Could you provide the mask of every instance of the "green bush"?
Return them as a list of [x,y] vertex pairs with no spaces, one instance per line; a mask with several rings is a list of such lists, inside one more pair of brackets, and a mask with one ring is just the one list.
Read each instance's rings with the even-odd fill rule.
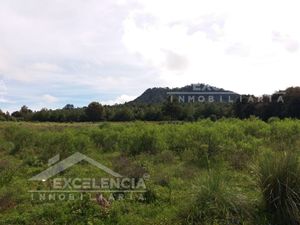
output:
[[14,170],[10,164],[9,161],[5,160],[0,160],[0,188],[9,184],[13,178],[14,172]]
[[[187,224],[224,225],[243,224],[276,225],[299,224],[299,206],[300,174],[299,170],[300,124],[299,120],[276,120],[266,123],[253,117],[247,120],[229,119],[219,119],[213,123],[210,119],[193,122],[162,122],[158,123],[140,122],[91,124],[87,123],[17,123],[8,122],[0,123],[0,224],[10,225],[91,224],[95,225],[130,224]],[[47,168],[48,159],[59,153],[61,160],[78,151],[94,159],[126,177],[133,177],[135,181],[147,174],[146,186],[148,191],[144,194],[145,202],[135,196],[130,200],[112,202],[111,207],[103,211],[94,201],[45,202],[30,201],[30,189],[42,190],[51,187],[51,179],[47,182],[32,182],[27,179]],[[83,162],[56,176],[70,178],[76,177],[85,178],[93,177],[97,178],[107,174],[87,162]],[[123,194],[126,198],[131,196],[124,190],[119,190],[114,195]],[[258,173],[259,177],[255,176],[253,165],[258,165]]]
[[88,195],[84,195],[82,200],[77,200],[73,202],[69,202],[66,212],[67,217],[66,220],[66,224],[86,225],[87,224],[99,224],[99,220],[100,221],[108,217],[109,215],[106,211],[94,202],[91,201]]
[[261,188],[263,195],[264,201],[266,208],[270,215],[270,219],[272,224],[281,225],[295,225],[300,224],[300,172],[299,161],[297,155],[290,153],[281,152],[277,153],[271,153],[267,154],[260,160],[259,167],[259,184]]
[[16,206],[16,204],[13,194],[10,192],[6,192],[2,194],[0,194],[0,212],[2,212],[6,210],[10,209]]
[[273,122],[270,124],[271,128],[270,144],[271,144],[274,149],[281,151],[291,150],[295,150],[296,142],[300,140],[300,125],[294,121],[293,120],[285,119],[285,120]]
[[97,148],[99,148],[106,152],[113,151],[118,149],[119,137],[120,130],[119,132],[119,130],[108,127],[103,124],[101,127],[101,129],[93,130],[91,133],[91,138]]
[[150,128],[146,127],[138,126],[127,129],[126,129],[124,133],[123,131],[121,135],[122,142],[121,140],[121,145],[125,152],[131,155],[137,155],[141,153],[155,154],[160,152],[166,149],[166,144],[159,129],[150,127]]
[[169,150],[163,150],[162,152],[158,154],[156,158],[157,158],[156,161],[162,163],[172,163],[175,159],[174,152],[173,152]]
[[145,168],[137,163],[133,162],[128,157],[124,156],[120,156],[120,157],[115,158],[114,163],[114,170],[118,172],[122,175],[129,178],[134,178],[137,183],[139,179],[144,177],[144,176],[147,172],[146,168]]
[[230,187],[226,177],[223,176],[223,174],[217,171],[211,172],[200,180],[201,183],[194,198],[193,202],[186,207],[179,215],[182,224],[193,225],[207,225],[216,224],[220,225],[235,224],[246,224],[244,223],[252,217],[249,214],[249,207],[247,202],[245,196],[237,193],[237,191]]
[[14,129],[13,127],[12,129],[8,129],[8,135],[12,135],[7,139],[10,141],[13,143],[14,143],[14,147],[13,147],[10,152],[13,156],[14,155],[21,152],[24,148],[34,146],[35,142],[35,133],[34,131],[22,128]]

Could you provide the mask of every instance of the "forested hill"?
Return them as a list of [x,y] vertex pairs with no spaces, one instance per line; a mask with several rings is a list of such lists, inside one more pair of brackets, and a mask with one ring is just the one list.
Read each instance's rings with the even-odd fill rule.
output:
[[[67,104],[64,108],[54,110],[44,108],[38,111],[34,111],[30,109],[25,105],[21,107],[21,109],[10,114],[0,111],[0,121],[10,120],[15,121],[21,121],[60,122],[113,121],[131,121],[135,120],[150,121],[158,121],[181,120],[194,121],[205,118],[210,118],[213,120],[226,117],[247,118],[254,116],[258,117],[266,121],[271,117],[286,118],[300,118],[300,87],[290,87],[285,90],[268,95],[257,97],[253,95],[239,95],[235,93],[221,89],[203,85],[198,85],[195,89],[195,86],[190,85],[182,88],[176,88],[172,89],[166,88],[157,88],[149,89],[142,95],[131,103],[120,104],[111,106],[107,105],[102,105],[98,102],[92,102],[84,107],[76,107],[72,104]],[[225,96],[231,96],[238,95],[237,101],[226,101]],[[168,98],[168,91],[174,94],[179,93],[179,98]],[[211,101],[211,95],[222,96],[222,101],[215,97],[215,101]],[[187,93],[188,97],[184,96],[184,102],[182,102],[182,92]],[[192,104],[184,104],[192,98],[196,101],[191,101]],[[194,93],[198,96],[194,98]]]
[[141,95],[134,100],[128,103],[143,103],[148,104],[161,103],[167,100],[167,92],[168,92],[172,89],[167,88],[163,88],[159,87],[160,88],[154,87],[156,88],[150,88],[148,89]]
[[[164,88],[160,87],[150,88],[148,89],[141,95],[134,100],[129,103],[141,103],[148,104],[161,103],[165,102],[168,98],[168,92],[207,92],[225,92],[232,93],[237,95],[237,94],[231,91],[226,90],[212,86],[204,84],[193,84],[178,88],[167,88],[169,87]],[[212,94],[212,96],[215,96],[219,94],[217,94]]]

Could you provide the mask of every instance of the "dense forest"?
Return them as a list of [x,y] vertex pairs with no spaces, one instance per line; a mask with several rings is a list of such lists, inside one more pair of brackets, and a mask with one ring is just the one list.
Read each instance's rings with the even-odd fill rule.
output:
[[87,107],[77,108],[72,104],[68,104],[61,109],[54,110],[45,108],[38,111],[33,111],[26,106],[21,107],[21,109],[10,114],[0,111],[0,121],[8,120],[50,122],[85,122],[90,121],[94,122],[99,121],[132,121],[136,120],[149,121],[179,120],[184,121],[194,121],[205,118],[210,118],[214,120],[224,117],[227,118],[248,118],[255,115],[265,121],[272,117],[287,118],[300,118],[300,87],[292,87],[287,89],[281,94],[276,93],[270,96],[256,97],[252,95],[245,95],[241,96],[233,103],[207,102],[201,103],[197,102],[189,103],[180,103],[175,97],[172,102],[167,98],[163,101],[159,103],[135,102],[135,101],[123,104],[110,106],[101,104],[97,102],[90,103]]

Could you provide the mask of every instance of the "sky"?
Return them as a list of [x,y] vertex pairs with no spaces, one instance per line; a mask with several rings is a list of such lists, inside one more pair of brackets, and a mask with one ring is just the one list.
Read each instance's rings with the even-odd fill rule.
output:
[[12,112],[25,105],[34,110],[45,108],[60,108],[69,103],[79,107],[87,105],[93,101],[108,104],[122,103],[133,99],[143,93],[147,88],[158,87],[180,87],[193,83],[203,83],[244,94],[253,94],[257,95],[268,94],[293,86],[300,86],[300,17],[298,0],[225,0],[71,0],[0,0],[0,109]]

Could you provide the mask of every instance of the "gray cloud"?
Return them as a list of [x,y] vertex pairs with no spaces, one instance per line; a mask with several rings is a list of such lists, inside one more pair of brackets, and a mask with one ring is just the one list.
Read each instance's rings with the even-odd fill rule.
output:
[[283,45],[287,51],[293,53],[298,51],[299,49],[299,42],[296,40],[292,38],[288,35],[285,35],[279,32],[275,31],[272,34],[272,40],[275,42],[279,43]]
[[166,60],[165,62],[166,68],[172,71],[184,71],[188,66],[188,60],[185,56],[181,55],[180,55],[169,50],[165,50],[162,52],[164,52],[166,56]]
[[229,46],[229,47],[225,49],[225,53],[229,55],[235,55],[244,57],[249,56],[250,53],[248,48],[241,43],[234,43]]
[[201,17],[200,17],[198,21],[196,22],[189,22],[187,23],[188,29],[188,34],[192,35],[193,34],[196,32],[204,32],[206,35],[206,37],[212,40],[218,40],[222,35],[221,30],[223,30],[224,26],[226,21],[224,16],[220,15],[206,15]]
[[[85,105],[91,100],[108,101],[123,96],[136,96],[148,87],[172,85],[174,76],[185,72],[179,84],[199,79],[198,73],[205,74],[207,81],[220,81],[221,85],[225,85],[219,74],[227,73],[227,89],[244,89],[253,90],[253,83],[235,86],[230,80],[248,73],[257,74],[255,80],[262,79],[267,70],[278,77],[269,88],[280,88],[283,84],[279,74],[289,68],[289,77],[284,85],[299,82],[299,70],[298,61],[300,33],[297,28],[298,14],[296,4],[281,3],[272,5],[256,0],[250,4],[218,1],[207,2],[194,0],[187,4],[182,1],[114,0],[73,0],[72,2],[65,0],[0,0],[0,73],[8,89],[0,105],[2,109],[17,109],[23,104],[33,105],[37,108],[44,104],[45,99],[53,103],[48,107],[59,107],[66,103]],[[236,64],[236,58],[231,55],[250,56],[243,59],[241,64]],[[273,42],[270,41],[270,32],[273,28],[281,32],[273,32]],[[288,52],[293,60],[288,59],[280,48]],[[278,13],[282,10],[284,16],[278,19]],[[268,12],[268,20],[265,20],[265,12]],[[269,62],[262,66],[259,62]],[[260,90],[266,91],[263,84]],[[199,61],[204,62],[200,66]],[[258,6],[261,10],[257,11]]]
[[[25,1],[15,0],[2,0],[0,4],[0,73],[6,81],[8,89],[7,97],[15,100],[13,105],[1,104],[0,108],[17,108],[23,104],[29,104],[42,102],[43,98],[39,100],[36,96],[45,96],[53,103],[62,104],[66,101],[78,101],[88,103],[92,96],[100,101],[102,97],[106,99],[110,96],[102,96],[104,91],[112,93],[112,100],[117,95],[135,95],[140,91],[155,83],[153,76],[159,76],[153,69],[143,65],[142,61],[134,55],[129,54],[122,42],[124,20],[134,8],[139,7],[132,1],[128,1],[124,4],[120,4],[116,1],[82,0],[67,1],[59,0],[29,0]],[[48,97],[54,95],[57,99],[52,98]],[[78,96],[78,90],[83,94]],[[143,20],[146,24],[147,17]],[[145,80],[149,83],[140,82]]]

